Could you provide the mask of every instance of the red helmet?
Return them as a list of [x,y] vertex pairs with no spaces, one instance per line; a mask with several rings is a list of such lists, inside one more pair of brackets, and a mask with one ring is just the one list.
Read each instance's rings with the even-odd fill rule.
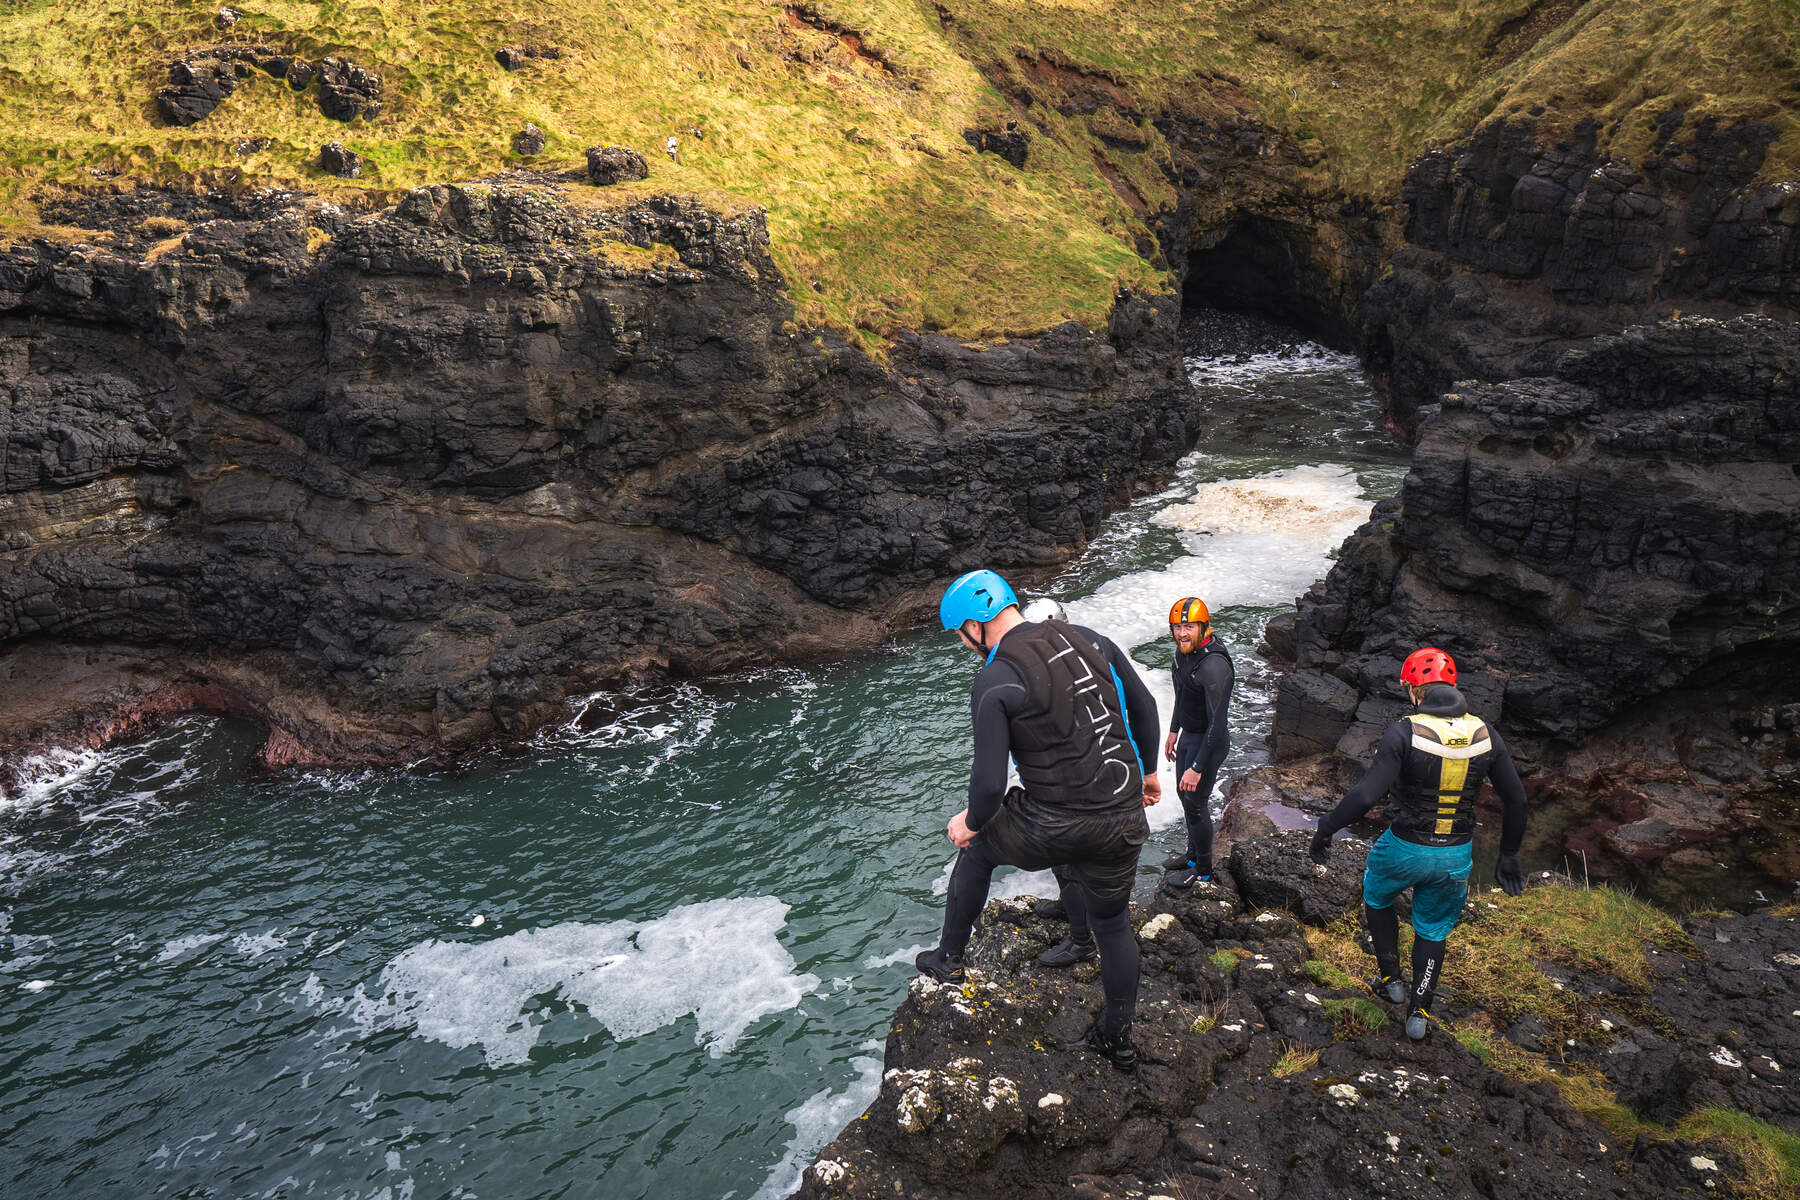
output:
[[1441,682],[1454,686],[1457,679],[1457,669],[1453,659],[1445,652],[1435,647],[1423,647],[1408,656],[1402,667],[1401,678],[1404,683],[1414,686],[1423,686],[1430,683]]

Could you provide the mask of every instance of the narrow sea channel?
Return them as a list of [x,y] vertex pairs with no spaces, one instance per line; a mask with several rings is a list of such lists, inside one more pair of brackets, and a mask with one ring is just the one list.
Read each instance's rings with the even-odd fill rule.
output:
[[[942,832],[966,782],[967,686],[977,662],[945,637],[923,632],[833,666],[590,698],[530,747],[458,770],[259,776],[245,770],[257,731],[231,722],[190,717],[120,749],[40,760],[28,788],[0,799],[0,1195],[89,1196],[770,1198],[785,1195],[815,1151],[874,1097],[887,1018],[904,993],[914,950],[934,942],[952,850]],[[1263,759],[1274,677],[1254,651],[1264,625],[1328,568],[1331,553],[1405,471],[1356,362],[1256,319],[1205,313],[1187,323],[1188,371],[1210,430],[1167,488],[1111,518],[1087,553],[1046,590],[1134,653],[1167,715],[1167,607],[1182,594],[1206,598],[1236,659],[1240,682],[1227,780]],[[1181,840],[1174,799],[1152,810],[1152,862]],[[1016,873],[998,891],[1036,890]]]

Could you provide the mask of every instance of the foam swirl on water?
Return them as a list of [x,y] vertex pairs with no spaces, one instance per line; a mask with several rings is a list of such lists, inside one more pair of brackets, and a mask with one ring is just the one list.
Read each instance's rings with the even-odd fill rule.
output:
[[730,1051],[756,1019],[792,1007],[821,983],[815,975],[794,973],[795,962],[776,937],[790,909],[774,896],[710,901],[678,907],[662,918],[648,922],[566,923],[523,931],[485,942],[447,942],[432,938],[401,953],[380,974],[381,995],[371,998],[361,986],[347,1002],[323,998],[314,977],[302,994],[324,1012],[342,1012],[354,1019],[365,1036],[378,1030],[409,1028],[418,1036],[458,1049],[480,1046],[490,1068],[524,1063],[540,1035],[545,1014],[528,1012],[528,1001],[554,993],[569,1007],[587,1013],[623,1042],[692,1015],[698,1022],[697,1040],[715,1059]]

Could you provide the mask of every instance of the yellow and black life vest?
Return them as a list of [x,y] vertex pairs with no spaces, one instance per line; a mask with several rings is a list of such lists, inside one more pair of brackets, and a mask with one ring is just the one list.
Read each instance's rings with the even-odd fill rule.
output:
[[1395,804],[1389,819],[1397,835],[1415,843],[1429,845],[1457,845],[1471,840],[1475,823],[1474,801],[1491,764],[1492,743],[1487,727],[1478,717],[1466,713],[1453,717],[1415,713],[1403,719],[1410,725],[1411,737],[1399,777],[1392,791]]

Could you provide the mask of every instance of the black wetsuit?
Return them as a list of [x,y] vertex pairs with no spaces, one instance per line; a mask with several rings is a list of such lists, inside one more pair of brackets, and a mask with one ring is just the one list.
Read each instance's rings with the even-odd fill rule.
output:
[[[1060,866],[1059,876],[1078,884],[1100,950],[1102,985],[1107,998],[1106,1031],[1109,1037],[1128,1024],[1135,1006],[1138,977],[1138,946],[1129,926],[1128,903],[1148,825],[1142,810],[1144,748],[1152,748],[1159,729],[1155,703],[1127,657],[1109,640],[1084,627],[1042,621],[1013,627],[975,678],[971,693],[975,749],[968,790],[968,827],[978,835],[959,855],[952,873],[939,952],[960,960],[986,898],[993,870],[1002,864],[1037,870]],[[1052,651],[1060,664],[1074,663],[1074,681],[1051,676],[1052,695],[1009,656],[1014,637]],[[1007,792],[1008,755],[1016,760],[1024,788]],[[1052,727],[1059,715],[1074,722],[1058,736]]]
[[[1169,731],[1178,734],[1175,763],[1178,795],[1184,811],[1187,834],[1187,856],[1202,877],[1211,874],[1214,831],[1208,804],[1230,744],[1227,714],[1235,676],[1232,661],[1216,633],[1194,654],[1177,653],[1171,670],[1175,696]],[[1184,790],[1179,782],[1189,768],[1198,772],[1201,778],[1197,788]]]

